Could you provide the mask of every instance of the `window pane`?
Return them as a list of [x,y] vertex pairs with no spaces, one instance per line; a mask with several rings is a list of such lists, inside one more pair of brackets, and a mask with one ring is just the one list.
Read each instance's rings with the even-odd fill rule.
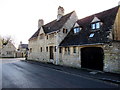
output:
[[76,28],[74,28],[74,33],[76,33]]
[[41,53],[42,51],[42,46],[41,48]]
[[80,32],[80,28],[78,27],[76,28],[74,28],[74,33],[76,33]]
[[95,24],[92,24],[92,29],[95,29]]
[[48,47],[46,47],[46,52],[48,52]]
[[80,30],[80,28],[76,28],[77,32],[81,31]]
[[68,31],[68,29],[66,29],[66,34]]
[[68,54],[70,54],[70,48],[68,46]]
[[54,52],[56,52],[56,45],[54,48]]
[[59,53],[62,53],[62,47],[59,48]]
[[41,34],[40,37],[40,39],[43,39],[44,38],[44,34]]
[[76,47],[73,47],[73,53],[76,53]]
[[67,54],[67,47],[65,47],[65,54]]
[[99,29],[100,27],[100,23],[98,23],[100,22],[96,23],[96,28]]
[[89,35],[89,37],[93,37],[94,35],[94,33],[93,33]]
[[47,38],[48,40],[48,36],[47,34]]
[[30,48],[30,53],[32,53],[32,48]]

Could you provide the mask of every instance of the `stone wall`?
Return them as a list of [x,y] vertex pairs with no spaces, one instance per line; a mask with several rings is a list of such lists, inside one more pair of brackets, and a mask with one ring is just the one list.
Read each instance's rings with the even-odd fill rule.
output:
[[[119,67],[120,61],[120,42],[112,42],[112,43],[101,45],[97,45],[87,46],[88,47],[99,47],[103,48],[104,52],[104,65],[103,70],[107,72],[111,72],[120,73],[120,65]],[[59,64],[61,65],[75,67],[80,68],[81,66],[81,53],[80,49],[84,47],[82,46],[83,47],[76,47],[76,53],[73,53],[73,47],[69,47],[70,51],[70,53],[67,52],[69,51],[65,52],[65,47],[62,47],[62,51],[63,52],[59,53]],[[30,54],[33,54],[29,57],[33,60],[41,61],[46,62],[52,62],[49,59],[49,45],[46,44],[45,46],[45,42],[42,43],[42,41],[40,45],[39,43],[34,43],[30,44],[30,45],[34,44],[33,45],[36,50],[32,50],[34,51]],[[41,53],[39,48],[42,46],[44,47],[42,52]],[[54,59],[56,58],[56,53],[58,53],[54,51],[53,54],[54,52]],[[46,52],[46,47],[47,45],[48,47],[48,52]],[[56,44],[51,45],[53,46]],[[40,42],[39,39],[38,42]],[[86,47],[85,45],[84,48],[85,47]],[[52,61],[54,62],[56,61]]]
[[[113,31],[114,31],[113,34],[114,35],[114,40],[120,40],[120,8],[119,9],[117,15],[116,15],[115,23],[114,23]],[[120,6],[119,6],[120,7]]]
[[70,49],[70,54],[66,53],[65,52],[65,47],[62,47],[62,53],[59,54],[59,62],[60,60],[59,64],[61,65],[74,67],[79,68],[81,67],[81,48],[88,47],[101,47],[104,51],[104,57],[103,64],[104,62],[103,71],[107,72],[120,73],[120,42],[112,42],[112,43],[101,45],[94,45],[88,46],[76,47],[76,53],[73,53],[73,47],[69,47]]
[[111,72],[120,73],[120,42],[112,42],[112,43],[104,45],[103,50],[104,48],[104,57],[105,55],[104,60],[104,71]]
[[[62,65],[74,67],[80,68],[81,67],[80,62],[81,64],[81,60],[79,59],[81,59],[80,54],[80,47],[76,47],[76,53],[73,52],[73,47],[69,47],[70,51],[70,52],[69,54],[67,50],[65,53],[65,47],[62,47],[62,52],[59,56],[60,61],[59,64]],[[66,48],[67,48],[67,47],[66,46]]]

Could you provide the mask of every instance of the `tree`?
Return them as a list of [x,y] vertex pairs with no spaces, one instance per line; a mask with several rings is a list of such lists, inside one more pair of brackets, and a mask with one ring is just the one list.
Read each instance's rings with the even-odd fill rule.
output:
[[12,40],[11,36],[5,36],[7,37],[3,37],[2,40],[2,45],[7,45],[9,42],[13,43],[13,38]]

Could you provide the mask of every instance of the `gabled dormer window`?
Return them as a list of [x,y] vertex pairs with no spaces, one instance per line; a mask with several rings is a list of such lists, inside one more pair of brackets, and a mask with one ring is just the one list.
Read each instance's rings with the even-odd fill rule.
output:
[[78,27],[76,27],[72,30],[74,30],[74,34],[79,33],[81,29]]
[[94,22],[96,23],[92,23],[91,26],[91,27],[93,30],[100,29],[100,22]]
[[92,30],[96,30],[100,29],[101,24],[101,20],[97,17],[95,16],[91,23],[91,28]]

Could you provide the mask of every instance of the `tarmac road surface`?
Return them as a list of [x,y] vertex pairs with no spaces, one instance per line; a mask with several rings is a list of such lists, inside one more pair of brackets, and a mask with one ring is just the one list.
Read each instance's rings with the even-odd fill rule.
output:
[[11,63],[10,61],[6,59],[7,60],[3,59],[5,60],[2,63],[2,71],[1,70],[0,72],[2,72],[2,84],[2,88],[118,88],[118,86],[112,84],[97,80],[93,79],[92,79],[78,75],[74,75],[69,73],[67,73],[63,71],[56,70],[48,67],[42,66],[35,64],[30,63],[21,61],[18,59],[11,59]]

